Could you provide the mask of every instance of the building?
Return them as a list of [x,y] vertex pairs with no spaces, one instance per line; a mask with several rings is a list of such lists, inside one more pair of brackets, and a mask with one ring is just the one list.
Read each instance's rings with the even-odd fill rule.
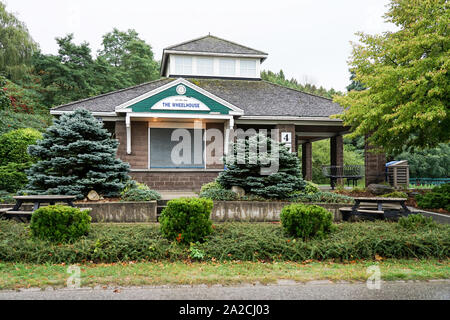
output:
[[[310,180],[312,175],[312,157],[311,142],[330,138],[331,152],[331,165],[343,165],[343,135],[349,128],[343,126],[342,121],[331,116],[342,112],[342,107],[328,99],[263,81],[260,77],[260,68],[269,54],[213,36],[209,35],[169,47],[163,50],[161,69],[161,79],[151,82],[59,106],[52,109],[51,114],[57,116],[81,108],[89,109],[119,141],[118,157],[131,164],[131,176],[157,190],[198,190],[201,185],[214,179],[225,168],[219,159],[228,152],[229,129],[279,129],[278,139],[283,139],[293,152],[302,151],[303,178]],[[182,140],[172,139],[177,129],[185,129],[199,144],[191,141],[190,152],[183,151],[182,155],[191,161],[173,161],[173,149]],[[209,131],[221,134],[221,142],[207,136]],[[219,142],[212,151],[208,149],[212,141]]]

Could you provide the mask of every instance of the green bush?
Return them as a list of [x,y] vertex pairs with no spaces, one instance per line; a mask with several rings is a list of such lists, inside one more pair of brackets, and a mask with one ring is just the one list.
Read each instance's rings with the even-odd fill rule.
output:
[[4,190],[13,194],[26,185],[27,181],[27,177],[24,171],[30,167],[31,163],[27,164],[10,162],[6,165],[0,166],[0,190]]
[[442,184],[444,185],[437,186],[432,189],[431,192],[426,193],[423,195],[418,195],[414,198],[416,198],[417,204],[420,208],[429,209],[438,209],[442,208],[450,212],[450,184]]
[[306,185],[304,191],[303,189],[303,193],[308,194],[314,194],[318,192],[320,192],[319,186],[316,184],[310,181],[306,181]]
[[431,217],[426,217],[420,214],[411,214],[406,217],[401,217],[398,222],[401,227],[411,230],[416,230],[422,227],[431,227],[436,225]]
[[396,259],[448,259],[450,255],[450,225],[439,224],[432,228],[421,228],[417,230],[406,229],[395,223],[382,221],[370,222],[342,223],[336,225],[336,229],[325,239],[316,238],[305,241],[288,236],[279,223],[222,223],[215,225],[214,232],[207,237],[205,242],[194,245],[195,251],[187,244],[170,241],[163,237],[158,224],[118,224],[112,223],[92,224],[88,235],[71,244],[64,243],[60,244],[32,238],[28,225],[8,220],[0,220],[0,262],[44,264],[73,264],[91,261],[98,263],[109,263],[127,261],[180,261],[196,257],[210,262],[213,258],[217,261],[292,261],[299,262],[311,259],[316,260],[334,259],[336,261],[362,259],[373,260],[376,254],[385,258]]
[[291,204],[283,208],[280,215],[283,228],[292,236],[304,239],[309,239],[315,237],[322,238],[331,232],[333,224],[333,215],[329,211],[322,207],[315,205]]
[[[287,195],[297,190],[303,190],[305,183],[301,176],[299,160],[296,154],[289,151],[287,147],[267,137],[266,135],[260,133],[247,138],[249,139],[240,138],[234,143],[230,149],[230,153],[225,159],[226,170],[222,171],[217,178],[217,182],[225,188],[230,189],[234,186],[238,186],[244,189],[246,193],[254,194],[269,199],[285,199]],[[267,146],[266,151],[255,154],[256,146]],[[277,152],[272,152],[272,148],[277,149]]]
[[231,201],[238,200],[238,195],[234,192],[233,191],[221,188],[214,188],[210,187],[212,188],[208,188],[200,193],[199,196],[201,198],[208,198],[212,200],[219,201]]
[[404,192],[399,191],[395,191],[387,194],[381,195],[381,197],[390,198],[408,198],[408,195]]
[[35,238],[61,243],[62,242],[73,242],[82,236],[87,234],[90,228],[91,217],[89,215],[87,210],[82,210],[73,207],[58,205],[52,205],[50,206],[42,207],[33,212],[30,226],[32,234]]
[[124,201],[144,201],[159,200],[162,196],[156,191],[151,189],[146,185],[142,183],[137,182],[131,179],[126,185],[124,189],[121,193],[121,199]]
[[201,241],[212,232],[212,222],[210,219],[211,212],[213,207],[213,203],[211,199],[191,198],[181,198],[172,200],[167,203],[167,207],[163,210],[159,219],[162,234],[170,240],[175,240],[186,243]]
[[213,181],[202,185],[200,192],[201,193],[211,189],[224,189],[217,181]]
[[30,128],[24,128],[10,131],[4,134],[0,135],[0,166],[4,166],[11,162],[16,163],[23,163],[34,162],[36,159],[29,155],[27,151],[28,146],[36,143],[37,140],[42,138],[42,134],[38,131],[34,129]]
[[353,203],[354,201],[352,197],[347,196],[336,193],[330,192],[316,192],[318,193],[310,194],[306,194],[300,193],[293,195],[292,200],[297,202],[301,202],[326,203]]

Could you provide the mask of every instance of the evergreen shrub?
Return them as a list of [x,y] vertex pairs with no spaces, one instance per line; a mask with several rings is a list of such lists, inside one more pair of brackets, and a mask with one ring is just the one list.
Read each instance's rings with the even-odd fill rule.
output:
[[[246,193],[254,194],[265,198],[280,199],[284,199],[294,191],[301,190],[305,187],[305,181],[300,177],[301,173],[299,160],[296,154],[289,151],[287,147],[273,140],[262,134],[257,134],[245,139],[238,138],[236,143],[232,144],[229,155],[224,160],[227,169],[220,174],[216,181],[225,188],[230,190],[232,186],[238,186],[244,189]],[[266,150],[257,150],[258,154],[253,154],[251,146],[259,146],[264,145]],[[278,164],[276,168],[269,169],[272,164]],[[274,151],[278,149],[278,153]]]
[[322,238],[332,231],[333,227],[333,217],[332,213],[322,207],[315,205],[291,204],[283,208],[281,212],[281,222],[284,229],[292,236],[304,239],[309,239],[315,237]]
[[42,207],[33,212],[30,226],[32,234],[35,238],[61,243],[66,242],[72,242],[87,234],[90,228],[91,217],[89,215],[88,210],[82,210],[69,206],[55,205]]
[[415,197],[417,204],[420,208],[429,209],[438,209],[442,208],[450,212],[450,183],[449,183],[434,187],[431,191],[422,195],[418,195]]
[[88,110],[78,109],[70,114],[65,114],[55,120],[53,125],[48,128],[44,134],[42,140],[38,140],[36,145],[31,145],[28,149],[30,155],[39,159],[27,172],[28,178],[27,192],[41,194],[53,194],[74,195],[79,199],[85,198],[90,190],[94,190],[105,197],[118,197],[129,179],[128,173],[130,165],[116,158],[118,143],[117,139],[112,139],[110,134],[103,126]]
[[200,241],[204,241],[205,237],[212,233],[212,222],[210,218],[211,212],[213,207],[213,203],[211,199],[195,198],[180,198],[172,200],[167,203],[167,207],[163,210],[159,219],[162,234],[169,240],[176,240],[179,242],[188,243]]

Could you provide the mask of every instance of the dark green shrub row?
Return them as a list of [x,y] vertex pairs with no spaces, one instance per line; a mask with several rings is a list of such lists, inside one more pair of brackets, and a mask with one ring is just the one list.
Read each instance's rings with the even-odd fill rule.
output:
[[[375,254],[388,258],[434,258],[445,259],[450,257],[450,225],[423,226],[415,230],[405,229],[397,223],[379,222],[342,223],[337,225],[336,230],[324,239],[314,239],[307,241],[290,237],[284,231],[280,224],[262,223],[227,223],[215,225],[214,232],[206,238],[206,242],[195,245],[196,256],[206,260],[216,259],[218,261],[230,260],[253,261],[303,261],[309,259],[321,260],[326,259],[346,260],[363,259],[374,259]],[[73,244],[57,244],[42,240],[36,240],[31,237],[29,226],[11,221],[0,221],[0,261],[5,262],[38,263],[55,263],[108,262],[152,260],[178,261],[190,257],[193,249],[188,245],[168,240],[161,234],[159,226],[155,224],[93,224],[88,235],[82,237]]]
[[401,217],[398,222],[401,227],[411,230],[417,230],[423,227],[432,227],[436,224],[435,223],[431,217],[426,217],[420,214],[412,214],[405,217]]
[[422,195],[417,195],[416,198],[417,204],[420,208],[427,209],[438,209],[442,208],[450,212],[450,183],[434,187],[431,191]]

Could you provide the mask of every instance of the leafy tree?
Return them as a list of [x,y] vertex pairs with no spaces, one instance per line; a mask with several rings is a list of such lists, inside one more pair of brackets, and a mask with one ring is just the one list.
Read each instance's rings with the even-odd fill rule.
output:
[[[298,157],[293,153],[289,152],[287,148],[282,144],[278,145],[279,153],[271,151],[276,147],[277,142],[261,134],[257,134],[247,139],[240,139],[232,146],[231,150],[235,160],[231,157],[226,157],[225,162],[227,169],[220,174],[216,181],[225,188],[230,188],[234,186],[242,187],[246,192],[266,198],[270,198],[287,199],[292,192],[301,190],[305,187],[305,183],[301,177],[300,165]],[[278,162],[278,170],[270,174],[266,175],[262,174],[263,168],[270,167],[269,161]],[[256,153],[252,147],[258,144],[267,146],[266,152],[259,150],[259,157],[255,157]]]
[[91,50],[86,42],[78,45],[73,42],[73,35],[71,34],[65,37],[56,39],[59,46],[58,55],[45,55],[41,53],[37,53],[33,58],[33,63],[36,74],[40,75],[43,87],[45,88],[44,95],[44,101],[47,106],[51,106],[66,103],[88,97],[97,93],[94,84],[96,75],[94,72],[94,61],[91,55]]
[[368,89],[360,91],[353,90],[343,97],[335,97],[335,101],[347,108],[341,117],[345,123],[354,129],[353,136],[363,136],[371,133],[369,141],[388,152],[402,152],[403,146],[434,147],[439,143],[450,141],[450,120],[448,107],[450,82],[449,72],[450,62],[450,42],[449,27],[450,17],[449,2],[444,0],[391,0],[389,10],[385,16],[386,21],[393,23],[400,29],[395,32],[387,32],[381,35],[370,35],[359,33],[361,43],[353,45],[353,53],[350,61],[351,71],[355,73],[354,80],[364,84]]
[[48,128],[42,139],[27,149],[30,155],[39,159],[28,172],[29,183],[27,189],[31,192],[42,194],[58,194],[75,195],[79,198],[84,198],[90,190],[94,190],[106,197],[112,197],[119,196],[129,178],[128,173],[129,165],[116,158],[118,141],[112,138],[106,129],[102,128],[102,124],[95,119],[89,111],[82,109],[78,109],[74,113],[64,115],[54,121],[53,125]]
[[420,178],[437,178],[450,177],[450,144],[441,143],[436,148],[420,150],[411,150],[405,151],[396,156],[395,159],[400,160],[408,160],[408,163],[411,177]]
[[37,48],[37,44],[32,39],[24,23],[20,21],[12,14],[6,11],[5,3],[0,2],[0,74],[4,74],[8,78],[14,80],[20,79],[25,74],[29,67],[31,57]]
[[103,36],[103,48],[99,53],[99,58],[102,58],[113,67],[115,71],[119,73],[121,77],[126,79],[128,85],[136,85],[148,81],[157,79],[159,76],[159,65],[154,59],[152,48],[143,40],[138,37],[138,33],[134,30],[130,29],[125,32],[120,31],[115,28],[110,32]]

